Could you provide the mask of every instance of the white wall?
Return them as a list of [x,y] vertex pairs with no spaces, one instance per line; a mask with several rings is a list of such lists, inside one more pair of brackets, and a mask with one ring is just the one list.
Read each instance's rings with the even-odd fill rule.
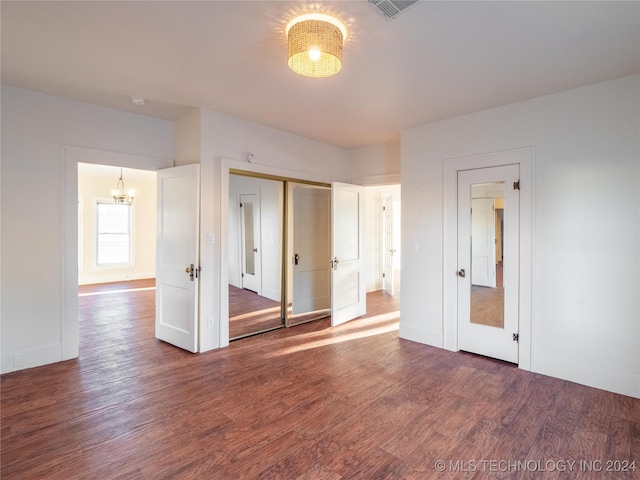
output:
[[402,135],[402,241],[403,249],[400,335],[418,340],[420,331],[429,333],[434,345],[442,347],[443,311],[443,160],[530,146],[535,147],[534,194],[534,260],[531,367],[534,371],[629,395],[640,396],[640,307],[638,296],[640,289],[640,97],[640,79],[636,75],[405,130]]
[[109,151],[168,158],[173,155],[173,124],[167,122],[36,93],[2,85],[2,119],[1,252],[1,306],[2,352],[1,371],[5,372],[77,357],[77,347],[65,348],[66,331],[63,319],[65,292],[63,286],[63,250],[66,242],[76,243],[77,239],[65,237],[63,221],[63,176],[62,145],[74,145]]
[[[228,212],[229,194],[228,169],[232,168],[320,182],[349,181],[348,151],[291,134],[208,110],[200,110],[181,119],[176,126],[176,164],[201,163],[201,261],[202,271],[200,283],[201,352],[228,344],[228,260],[226,253],[228,246]],[[255,154],[256,163],[252,164],[247,161],[247,153]]]
[[401,163],[401,154],[400,141],[395,141],[382,144],[378,144],[349,150],[349,165],[352,183],[365,185],[398,183]]
[[84,252],[83,268],[78,269],[78,284],[87,284],[149,278],[155,278],[156,226],[156,172],[140,170],[124,169],[124,181],[127,189],[135,189],[135,198],[133,204],[133,265],[127,268],[96,266],[96,201],[105,199],[109,200],[109,191],[115,187],[120,174],[120,168],[111,166],[97,166],[82,163],[78,165],[78,194],[83,204],[83,230],[84,249],[81,244],[78,249]]
[[262,296],[279,302],[281,300],[283,209],[283,182],[237,175],[230,175],[229,184],[229,190],[228,229],[229,239],[227,256],[229,264],[229,283],[242,289],[241,270],[241,250],[239,190],[249,187],[258,189],[260,201],[261,246],[259,245],[261,262]]

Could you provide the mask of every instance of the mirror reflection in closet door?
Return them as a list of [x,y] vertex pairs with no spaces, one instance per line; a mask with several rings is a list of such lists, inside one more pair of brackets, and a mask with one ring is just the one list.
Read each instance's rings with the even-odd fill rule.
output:
[[284,182],[241,175],[229,174],[229,181],[229,320],[229,338],[232,340],[282,327],[283,317],[281,304],[282,292],[283,207],[284,197]]
[[497,183],[475,184],[471,186],[471,288],[470,319],[471,323],[480,324],[498,328],[504,328],[504,313],[503,256],[503,216],[505,197],[504,191],[505,185],[502,181]]

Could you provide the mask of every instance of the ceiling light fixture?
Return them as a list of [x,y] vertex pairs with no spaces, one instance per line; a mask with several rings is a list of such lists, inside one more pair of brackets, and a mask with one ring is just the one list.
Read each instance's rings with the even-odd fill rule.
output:
[[287,26],[285,32],[288,39],[288,65],[294,72],[307,77],[327,77],[338,73],[342,67],[342,61],[343,43],[346,37],[346,28],[342,23],[333,17],[323,14],[312,13],[300,16],[292,20]]
[[132,96],[131,99],[132,103],[136,105],[141,106],[145,105],[146,101],[144,97],[138,96]]
[[121,167],[120,177],[117,183],[116,189],[112,189],[111,193],[116,203],[125,204],[132,204],[135,195],[135,191],[131,189],[125,192],[125,186],[123,178],[122,169]]

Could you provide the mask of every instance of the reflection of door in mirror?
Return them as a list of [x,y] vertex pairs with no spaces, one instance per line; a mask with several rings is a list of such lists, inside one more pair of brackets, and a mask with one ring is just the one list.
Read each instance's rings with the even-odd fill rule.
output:
[[328,316],[331,312],[331,192],[328,188],[306,185],[289,184],[293,201],[290,228],[292,233],[293,259],[290,278],[292,295],[288,318],[288,325],[296,325]]
[[229,270],[229,336],[231,340],[281,327],[283,320],[281,308],[283,205],[283,182],[274,180],[231,174],[229,178],[229,222],[228,226]]
[[504,289],[502,281],[503,264],[502,259],[502,214],[504,206],[504,182],[482,184],[475,184],[471,186],[471,301],[470,310],[472,323],[480,324],[504,329]]
[[258,229],[254,229],[254,203],[250,201],[251,197],[255,197],[255,195],[240,195],[241,200],[240,204],[241,210],[241,226],[244,250],[243,254],[244,264],[243,273],[253,276],[255,275],[255,260],[257,249],[254,236]]

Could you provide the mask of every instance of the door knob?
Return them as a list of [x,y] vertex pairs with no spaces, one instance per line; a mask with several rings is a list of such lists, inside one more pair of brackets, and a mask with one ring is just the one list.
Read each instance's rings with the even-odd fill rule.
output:
[[258,251],[257,247],[253,249],[253,252],[255,253],[259,252]]
[[296,253],[294,256],[294,265],[298,265],[299,263],[299,258],[300,260],[299,254]]
[[464,278],[466,275],[465,269],[460,269],[457,273],[458,276],[462,278]]
[[190,280],[190,281],[194,281],[194,277],[196,273],[196,270],[194,264],[190,264],[190,266],[186,267],[185,272],[189,274]]
[[336,257],[335,256],[332,262],[332,266],[334,270],[337,270],[339,262],[339,259]]

